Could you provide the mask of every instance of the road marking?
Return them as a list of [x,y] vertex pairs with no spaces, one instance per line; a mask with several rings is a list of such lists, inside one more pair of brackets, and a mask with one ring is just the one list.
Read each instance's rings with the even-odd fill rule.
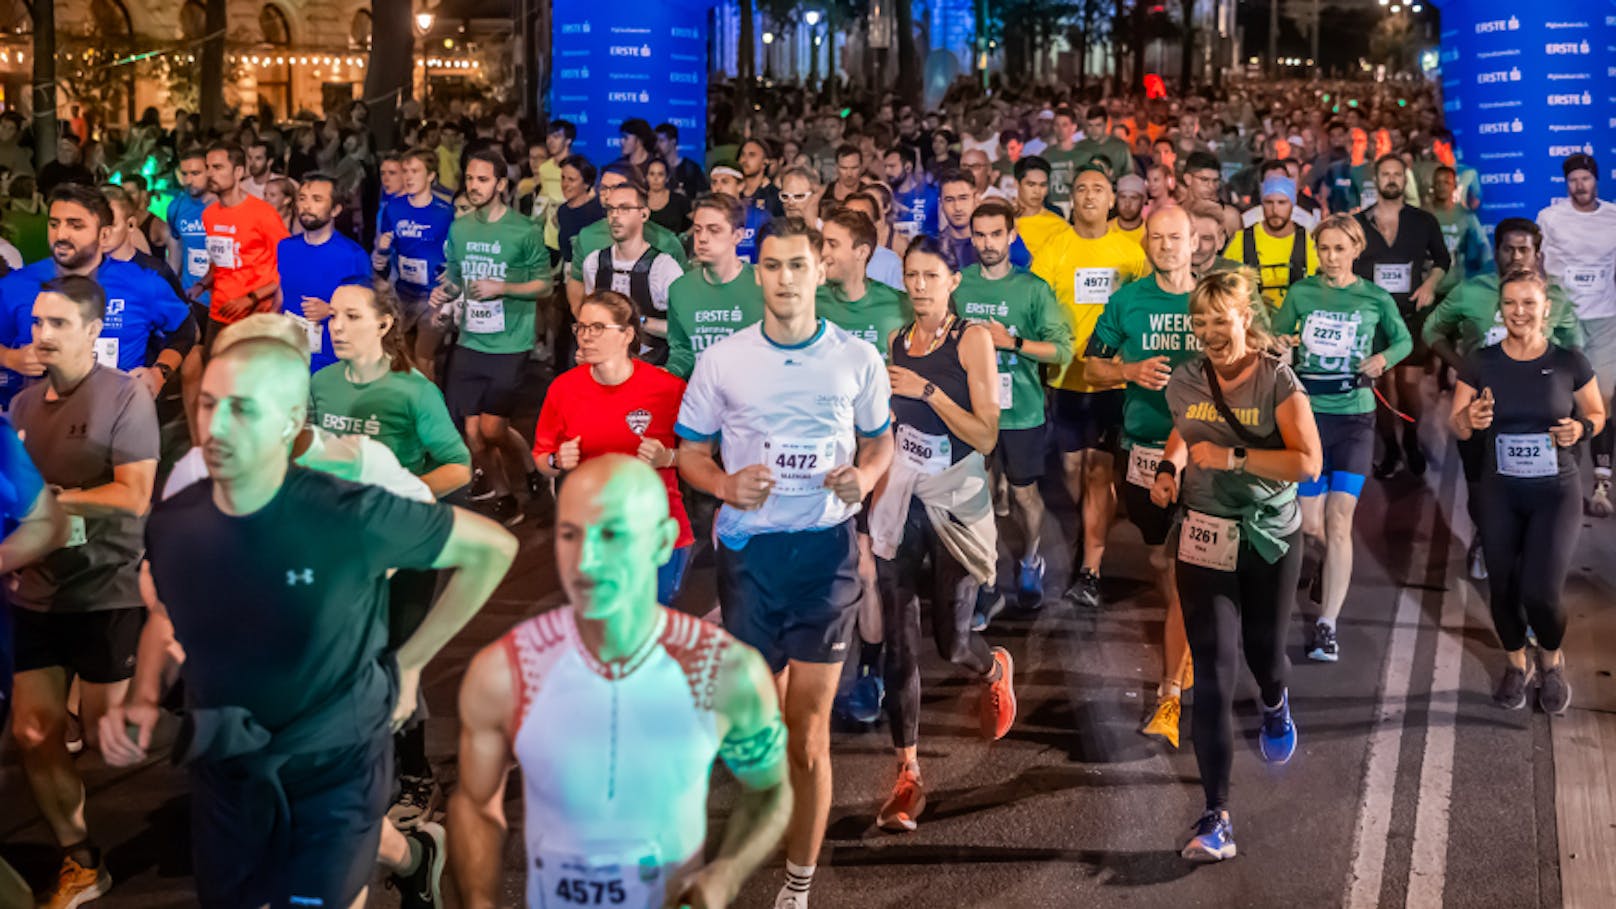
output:
[[[1415,650],[1421,623],[1420,601],[1425,591],[1406,587],[1399,593],[1398,606],[1385,660],[1375,720],[1369,736],[1367,764],[1358,812],[1352,867],[1345,904],[1348,909],[1377,909],[1380,901],[1395,787]],[[1427,564],[1431,532],[1435,522],[1436,508],[1427,508],[1421,518],[1411,545],[1409,572],[1424,573]]]

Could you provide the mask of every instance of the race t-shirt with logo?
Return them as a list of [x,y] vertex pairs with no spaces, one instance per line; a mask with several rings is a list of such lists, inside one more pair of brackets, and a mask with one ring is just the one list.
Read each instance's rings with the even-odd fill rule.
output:
[[306,317],[303,301],[306,296],[329,304],[337,287],[350,284],[370,286],[372,271],[371,257],[357,243],[340,233],[334,231],[325,242],[317,245],[308,243],[304,234],[281,240],[277,255],[284,312],[304,330],[310,345],[312,373],[336,362],[326,321],[313,322]]
[[1579,446],[1563,447],[1555,444],[1549,430],[1561,419],[1580,417],[1574,394],[1595,378],[1592,367],[1584,353],[1549,344],[1541,355],[1529,360],[1516,360],[1500,345],[1481,348],[1467,356],[1459,372],[1459,379],[1480,394],[1484,390],[1491,391],[1494,401],[1493,420],[1488,429],[1473,436],[1482,440],[1488,472],[1506,480],[1527,480],[1574,475],[1578,472]]
[[[201,215],[208,205],[205,201],[182,191],[170,200],[165,219],[179,241],[181,258],[179,271],[182,287],[188,290],[208,273],[210,265],[206,239],[207,233]],[[200,300],[206,302],[206,294]]]
[[[549,274],[548,254],[539,225],[509,207],[492,223],[480,212],[455,220],[449,230],[447,248],[447,278],[465,292],[472,281],[486,279],[514,284],[530,282]],[[527,352],[534,344],[537,294],[521,295],[507,294],[500,298],[480,300],[466,299],[465,318],[459,333],[458,346],[487,353],[506,354]]]
[[1063,213],[1070,213],[1073,179],[1077,168],[1089,160],[1089,156],[1080,154],[1075,145],[1071,150],[1064,150],[1057,144],[1047,148],[1042,156],[1050,164],[1048,200],[1058,206]]
[[854,336],[874,345],[883,358],[887,357],[889,335],[914,319],[912,303],[907,295],[879,282],[866,280],[864,296],[857,300],[848,300],[840,285],[828,283],[817,288],[815,299],[816,314]]
[[[613,244],[607,220],[602,218],[583,227],[572,239],[572,254],[569,275],[571,279],[581,282],[585,281],[585,262],[593,258],[594,253]],[[679,235],[656,223],[648,220],[644,226],[643,238],[657,250],[670,256],[684,269],[687,265],[688,260]],[[748,258],[744,252],[742,258]]]
[[[1056,351],[1055,368],[1069,361],[1073,353],[1071,328],[1062,314],[1053,290],[1045,280],[1027,272],[1013,270],[1004,278],[993,280],[983,276],[980,264],[962,270],[960,283],[954,294],[955,310],[962,318],[983,321],[992,320],[1003,324],[1012,336],[1028,340],[1054,343]],[[1001,430],[1018,430],[1038,427],[1045,422],[1044,394],[1040,375],[1040,363],[1013,350],[996,350]]]
[[1330,414],[1361,414],[1376,409],[1372,389],[1358,386],[1355,381],[1360,363],[1377,352],[1382,355],[1389,370],[1412,352],[1412,339],[1394,300],[1386,291],[1359,277],[1343,288],[1331,287],[1322,275],[1315,275],[1295,284],[1272,322],[1274,334],[1299,337],[1300,343],[1293,348],[1294,370],[1308,391],[1314,412]]
[[1121,385],[1095,386],[1084,379],[1081,351],[1086,350],[1090,333],[1113,293],[1124,285],[1150,274],[1151,267],[1143,249],[1125,236],[1110,231],[1096,239],[1085,239],[1071,231],[1052,240],[1044,249],[1035,251],[1032,272],[1050,284],[1073,331],[1074,357],[1065,367],[1049,372],[1049,386],[1079,392],[1093,392]]
[[426,298],[439,281],[446,261],[445,245],[455,214],[452,203],[433,195],[425,206],[415,206],[409,196],[399,196],[389,201],[383,209],[381,231],[393,234],[390,250],[396,275],[395,286],[401,295],[416,299]]
[[274,207],[254,196],[246,196],[241,203],[227,207],[218,202],[211,203],[203,212],[203,220],[207,233],[206,243],[213,276],[211,304],[211,318],[221,323],[227,321],[220,316],[219,305],[222,301],[234,301],[274,283],[278,279],[276,253],[279,241],[288,236],[286,225]]
[[[1119,355],[1126,364],[1161,356],[1167,357],[1169,366],[1174,368],[1200,353],[1200,344],[1191,330],[1188,309],[1189,293],[1167,293],[1153,274],[1121,288],[1112,298],[1097,321],[1085,352],[1086,356],[1108,358]],[[1123,447],[1130,449],[1137,445],[1162,448],[1173,427],[1164,392],[1128,382],[1124,392]]]
[[1431,210],[1438,223],[1453,263],[1435,288],[1438,299],[1451,291],[1467,277],[1483,273],[1491,268],[1491,249],[1485,233],[1473,212],[1458,204],[1445,209],[1437,208]]
[[1578,318],[1585,321],[1616,318],[1616,203],[1601,200],[1593,212],[1580,212],[1564,198],[1538,212],[1537,223],[1543,230],[1543,262],[1545,272],[1563,286],[1576,306]]
[[740,270],[732,280],[721,284],[712,283],[705,268],[699,268],[681,276],[669,287],[668,334],[670,353],[665,369],[673,375],[688,379],[705,349],[741,329],[761,321],[763,314],[763,299],[752,265],[743,262]]
[[760,322],[710,346],[697,365],[682,402],[676,433],[685,440],[720,443],[723,464],[731,471],[752,465],[767,465],[775,484],[762,506],[745,512],[724,504],[715,522],[715,532],[726,547],[739,550],[756,534],[826,529],[848,521],[862,506],[846,503],[824,484],[830,470],[855,464],[858,438],[879,436],[889,428],[891,390],[885,363],[872,345],[821,319],[814,335],[799,344],[781,345],[767,338]]
[[371,437],[391,450],[405,469],[418,476],[447,464],[470,464],[469,452],[448,411],[441,391],[419,371],[391,371],[375,381],[357,385],[347,377],[347,363],[337,362],[319,371],[311,378],[309,422],[327,432]]
[[[1270,307],[1276,309],[1282,304],[1293,277],[1297,280],[1317,272],[1318,258],[1313,239],[1300,227],[1294,227],[1290,236],[1274,237],[1262,224],[1252,227],[1256,252],[1256,262],[1245,262],[1245,240],[1244,231],[1235,235],[1223,252],[1224,257],[1241,262],[1260,271],[1261,295]],[[1304,245],[1304,268],[1293,275],[1291,268],[1294,245],[1297,241]]]
[[[106,310],[102,331],[93,346],[98,364],[126,371],[147,365],[154,344],[180,327],[190,313],[189,305],[177,297],[171,285],[158,273],[127,261],[104,259],[94,277],[106,294]],[[0,312],[5,314],[7,346],[24,346],[32,341],[32,306],[43,284],[58,277],[59,270],[54,260],[46,259],[14,272],[0,280]],[[12,376],[7,386],[16,388],[20,377]]]
[[[1463,358],[1478,348],[1498,344],[1507,333],[1499,309],[1499,275],[1492,273],[1466,279],[1431,309],[1423,324],[1421,337],[1429,345],[1444,337],[1452,342],[1457,353]],[[1551,280],[1548,287],[1549,314],[1547,321],[1550,341],[1569,350],[1582,347],[1583,336],[1575,307],[1566,291],[1558,283]]]
[[939,194],[936,186],[926,185],[916,185],[913,189],[894,193],[894,230],[904,236],[934,235],[938,229],[939,207]]

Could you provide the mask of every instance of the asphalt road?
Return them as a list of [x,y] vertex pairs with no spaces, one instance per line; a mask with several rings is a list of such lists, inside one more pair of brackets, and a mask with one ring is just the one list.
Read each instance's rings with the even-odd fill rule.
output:
[[[988,745],[975,734],[975,688],[931,653],[924,665],[921,755],[931,804],[916,833],[892,836],[873,829],[873,817],[892,780],[887,730],[843,731],[834,738],[835,802],[812,898],[814,907],[926,906],[1270,906],[1551,907],[1561,905],[1553,757],[1547,716],[1494,708],[1489,697],[1501,661],[1486,613],[1484,589],[1463,577],[1464,544],[1469,538],[1457,457],[1432,434],[1433,463],[1424,482],[1406,476],[1369,484],[1360,507],[1353,586],[1341,624],[1341,663],[1310,664],[1301,653],[1307,621],[1299,612],[1292,624],[1292,703],[1300,734],[1299,752],[1287,767],[1266,767],[1257,756],[1255,688],[1247,678],[1238,707],[1232,806],[1240,857],[1218,866],[1192,867],[1176,855],[1202,805],[1186,710],[1183,747],[1175,753],[1135,732],[1159,670],[1161,607],[1136,531],[1120,522],[1109,537],[1103,609],[1081,614],[1053,599],[1064,586],[1072,513],[1060,489],[1047,490],[1054,508],[1046,535],[1050,600],[1038,613],[999,618],[988,634],[1016,656],[1020,715],[1008,738]],[[99,906],[143,908],[190,906],[186,798],[181,775],[164,762],[113,772],[84,754],[91,828],[106,848],[117,887]],[[443,780],[453,778],[454,696],[460,671],[475,650],[525,616],[558,603],[547,529],[529,521],[518,565],[490,605],[428,670],[429,746]],[[0,767],[0,852],[36,882],[51,872],[48,838],[11,756]],[[1567,595],[1584,608],[1616,609],[1609,566],[1616,555],[1616,522],[1587,522]],[[778,858],[747,883],[738,906],[769,906],[783,875]],[[682,607],[700,613],[710,604],[710,572],[698,565]],[[507,904],[519,905],[522,882],[519,835],[507,847]],[[736,790],[719,770],[711,799],[716,838]],[[395,906],[396,897],[378,887],[372,905]]]

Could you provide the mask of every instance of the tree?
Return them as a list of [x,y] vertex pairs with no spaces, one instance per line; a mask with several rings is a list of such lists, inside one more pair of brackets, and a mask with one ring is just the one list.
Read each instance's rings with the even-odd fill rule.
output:
[[896,89],[899,97],[912,105],[920,103],[922,80],[915,37],[912,0],[895,0],[894,13],[898,55],[898,72]]
[[1192,82],[1192,70],[1194,66],[1194,54],[1195,32],[1194,20],[1196,0],[1180,0],[1182,23],[1182,34],[1180,71],[1180,94],[1189,95]]
[[28,0],[27,9],[31,17],[33,30],[33,82],[36,87],[31,100],[34,116],[35,160],[36,170],[54,157],[56,148],[58,119],[56,108],[56,34],[54,0]]
[[397,143],[398,108],[401,98],[408,96],[412,87],[414,56],[413,12],[411,0],[374,0],[371,43],[363,92],[368,108],[368,122],[374,145],[377,149],[394,148]]
[[226,34],[228,20],[227,0],[206,0],[205,15],[205,39],[201,51],[200,97],[199,102],[201,125],[204,132],[218,125],[222,117],[224,105],[223,99]]
[[753,0],[740,0],[740,27],[737,66],[737,73],[740,86],[739,92],[740,110],[743,116],[750,112],[750,92],[756,76],[755,55],[755,29]]

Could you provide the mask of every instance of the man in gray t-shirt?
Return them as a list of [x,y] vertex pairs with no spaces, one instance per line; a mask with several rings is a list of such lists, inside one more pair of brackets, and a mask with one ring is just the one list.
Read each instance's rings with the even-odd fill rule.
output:
[[84,823],[84,790],[66,744],[67,695],[71,678],[79,678],[85,745],[96,748],[98,723],[108,706],[125,700],[145,613],[138,586],[145,518],[151,500],[158,454],[158,427],[152,398],[136,378],[96,363],[95,344],[103,325],[105,294],[92,278],[68,275],[45,283],[33,306],[33,349],[46,371],[45,379],[24,390],[13,402],[11,418],[25,447],[70,519],[68,544],[14,575],[15,662],[14,735],[24,754],[23,765],[40,808],[64,853],[52,905],[103,895],[112,884]]

